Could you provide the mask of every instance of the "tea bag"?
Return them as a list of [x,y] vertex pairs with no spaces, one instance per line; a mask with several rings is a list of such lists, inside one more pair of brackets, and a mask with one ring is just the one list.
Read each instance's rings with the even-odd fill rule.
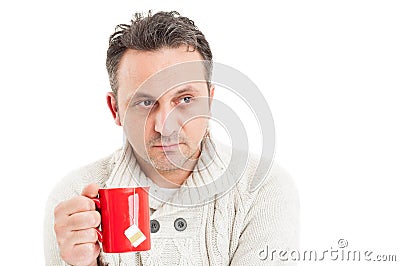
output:
[[145,239],[146,241],[146,236],[142,233],[138,226],[139,206],[139,197],[137,193],[134,193],[133,198],[133,223],[130,227],[126,229],[124,233],[125,235],[130,241],[135,248],[141,244]]

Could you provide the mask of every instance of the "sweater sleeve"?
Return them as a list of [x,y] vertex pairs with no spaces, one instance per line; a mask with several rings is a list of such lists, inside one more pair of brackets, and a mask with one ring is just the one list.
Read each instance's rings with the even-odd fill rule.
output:
[[65,179],[54,188],[47,201],[45,212],[44,227],[44,250],[46,265],[50,266],[68,266],[68,264],[61,259],[60,255],[60,251],[57,242],[54,230],[54,209],[57,204],[74,196],[77,195],[71,188],[70,186],[66,185],[66,179]]
[[266,265],[270,266],[287,265],[295,265],[288,255],[290,251],[296,249],[298,244],[299,208],[298,195],[292,180],[287,172],[277,166],[271,172],[269,177],[258,191],[254,201],[244,221],[244,226],[240,236],[237,248],[231,260],[231,265]]
[[[108,175],[107,168],[109,157],[106,158],[98,161],[89,165],[83,167],[72,172],[63,178],[53,189],[48,198],[45,211],[44,224],[44,252],[46,265],[51,266],[66,266],[70,265],[61,260],[60,253],[54,230],[54,208],[61,202],[69,199],[80,194],[83,188],[90,183],[96,183],[103,186]],[[99,265],[103,265],[101,262]]]

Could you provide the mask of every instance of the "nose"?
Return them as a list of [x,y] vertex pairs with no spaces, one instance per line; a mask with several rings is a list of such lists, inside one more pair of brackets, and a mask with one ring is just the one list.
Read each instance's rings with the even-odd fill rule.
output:
[[174,132],[178,132],[179,130],[179,123],[176,110],[174,113],[174,109],[166,106],[167,107],[159,107],[155,115],[155,131],[160,133],[163,136],[171,136]]

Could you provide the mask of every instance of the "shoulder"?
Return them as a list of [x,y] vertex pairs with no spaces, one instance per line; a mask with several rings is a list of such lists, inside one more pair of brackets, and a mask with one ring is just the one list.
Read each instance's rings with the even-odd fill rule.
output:
[[251,208],[280,206],[294,211],[298,206],[298,192],[294,181],[291,175],[288,171],[272,158],[268,158],[246,151],[231,148],[218,142],[215,142],[218,152],[219,157],[224,161],[226,166],[225,170],[232,185],[231,190],[229,194],[234,197],[235,205],[245,213]]
[[262,192],[277,193],[291,195],[297,195],[295,183],[291,175],[288,171],[272,158],[261,157],[261,156],[248,151],[245,151],[233,148],[216,141],[213,141],[218,152],[218,157],[223,163],[225,172],[230,180],[229,181],[233,186],[232,192],[237,194],[238,193],[247,198],[253,198]]
[[[258,194],[262,191],[270,191],[271,193],[275,193],[291,195],[297,195],[297,191],[294,180],[289,172],[277,162],[272,162],[270,169],[264,178],[260,181]],[[252,189],[252,187],[249,188]]]
[[271,193],[277,194],[276,193],[293,195],[297,195],[297,191],[294,180],[289,172],[277,162],[269,158],[263,158],[254,154],[250,154],[248,157],[248,161],[242,177],[238,183],[239,189],[242,193],[254,196],[263,192],[269,191]]
[[268,209],[271,215],[280,213],[281,217],[294,217],[298,215],[299,201],[298,192],[294,180],[287,170],[282,167],[278,163],[274,162],[271,166],[270,170],[257,189],[249,192],[253,194],[254,199],[253,208],[260,209]]
[[[243,175],[237,183],[233,191],[235,198],[237,198],[245,213],[249,212],[252,209],[258,209],[269,210],[275,212],[279,210],[287,213],[284,215],[295,215],[298,213],[299,205],[299,201],[298,192],[294,181],[290,173],[278,163],[252,154],[249,158],[247,165]],[[257,215],[257,211],[253,213]]]

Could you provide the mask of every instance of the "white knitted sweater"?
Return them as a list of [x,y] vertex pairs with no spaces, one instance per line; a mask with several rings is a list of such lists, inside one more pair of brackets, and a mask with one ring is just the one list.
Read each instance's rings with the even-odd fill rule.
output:
[[[251,156],[245,169],[227,168],[229,164],[234,166],[241,163],[229,161],[231,152],[221,145],[213,146],[205,143],[196,169],[171,200],[174,204],[164,203],[161,189],[142,173],[133,155],[131,146],[127,144],[112,155],[75,171],[66,176],[53,190],[47,202],[44,230],[44,242],[46,265],[68,265],[59,257],[59,251],[53,228],[53,208],[60,202],[80,194],[84,186],[90,183],[97,183],[102,187],[113,187],[145,185],[151,186],[149,204],[152,212],[151,219],[157,220],[160,225],[159,231],[151,234],[151,251],[137,253],[109,254],[101,252],[100,259],[106,265],[293,265],[288,261],[278,260],[276,255],[274,260],[260,260],[261,250],[292,250],[298,247],[298,197],[290,176],[274,162],[268,174],[257,189],[250,189],[250,184],[257,174],[255,170],[259,161]],[[185,188],[191,188],[215,182],[224,171],[229,173],[224,178],[232,178],[236,180],[227,192],[227,185],[219,183],[217,189],[209,191],[209,198],[214,199],[202,204],[196,204],[200,195],[194,195],[193,190],[185,192]],[[184,231],[177,231],[174,227],[174,221],[178,218],[184,218],[188,224]],[[210,151],[216,147],[219,156]]]

